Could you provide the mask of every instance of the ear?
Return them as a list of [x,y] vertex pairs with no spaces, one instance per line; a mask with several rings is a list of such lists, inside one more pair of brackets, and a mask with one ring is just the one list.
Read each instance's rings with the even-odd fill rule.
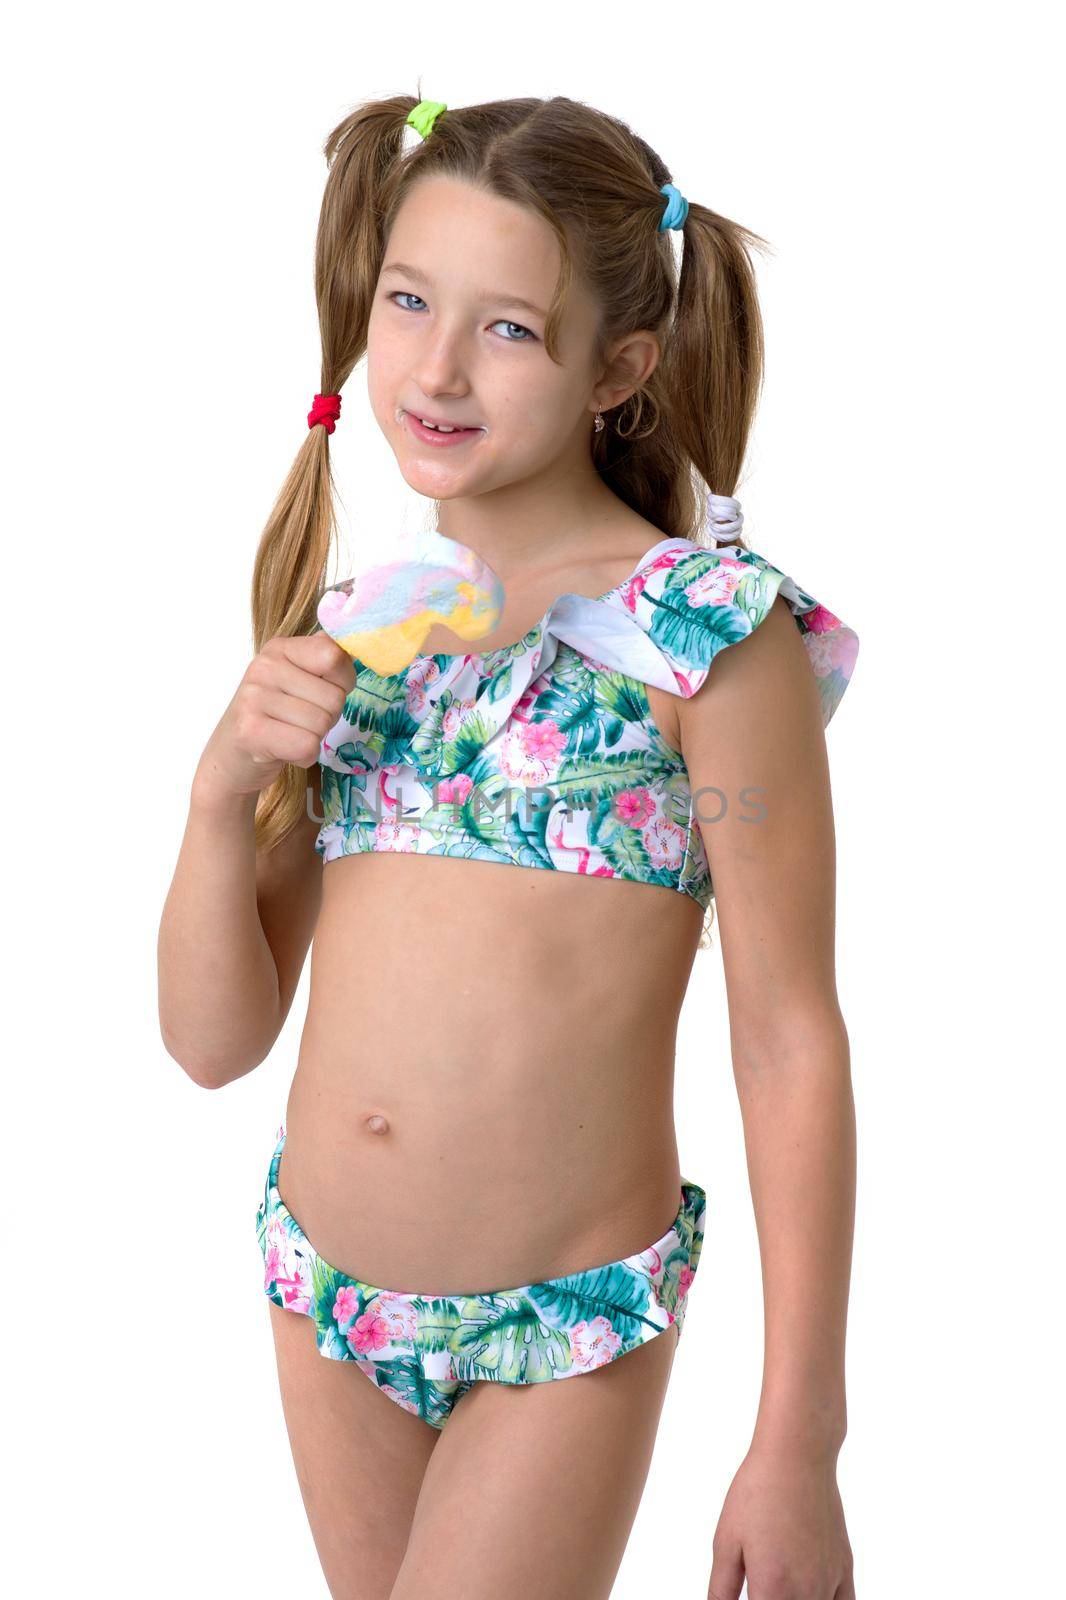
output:
[[612,409],[623,404],[635,391],[646,383],[661,359],[661,347],[655,334],[647,330],[641,330],[625,336],[609,346],[603,374],[597,388],[600,409]]

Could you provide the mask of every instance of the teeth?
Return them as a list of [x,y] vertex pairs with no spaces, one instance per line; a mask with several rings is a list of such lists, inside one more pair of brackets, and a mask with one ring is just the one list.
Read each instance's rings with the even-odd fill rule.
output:
[[459,430],[451,426],[434,424],[423,419],[419,419],[423,426],[429,427],[437,431],[449,433]]

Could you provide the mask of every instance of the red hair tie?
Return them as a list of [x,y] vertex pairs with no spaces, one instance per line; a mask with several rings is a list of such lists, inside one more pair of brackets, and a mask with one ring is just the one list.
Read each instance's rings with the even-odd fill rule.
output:
[[340,418],[341,398],[340,394],[330,395],[315,394],[312,408],[308,415],[308,427],[311,428],[321,422],[330,434],[334,432],[336,421]]

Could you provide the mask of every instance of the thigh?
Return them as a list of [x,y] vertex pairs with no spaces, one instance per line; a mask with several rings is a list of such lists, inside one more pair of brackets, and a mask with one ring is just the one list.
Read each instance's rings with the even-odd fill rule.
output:
[[297,1476],[314,1541],[333,1600],[360,1600],[369,1595],[387,1595],[401,1565],[425,1469],[439,1437],[437,1430],[390,1399],[355,1363],[323,1357],[318,1350],[313,1319],[268,1301],[284,1416]]
[[500,1595],[524,1592],[551,1595],[553,1600],[593,1600],[610,1595],[645,1484],[678,1339],[673,1327],[604,1366],[559,1380],[524,1385],[478,1382],[455,1405],[427,1469],[406,1554],[389,1600],[432,1600],[461,1593],[465,1600],[499,1600]]

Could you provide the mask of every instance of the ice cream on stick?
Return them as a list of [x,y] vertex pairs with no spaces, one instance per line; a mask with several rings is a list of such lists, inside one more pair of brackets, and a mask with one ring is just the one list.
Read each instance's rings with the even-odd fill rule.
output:
[[470,643],[487,636],[498,623],[505,597],[502,582],[488,564],[470,548],[435,531],[428,531],[406,542],[399,552],[385,549],[358,573],[325,591],[316,610],[321,627],[350,655],[383,677],[400,672],[419,655],[421,647],[434,624],[442,624]]

